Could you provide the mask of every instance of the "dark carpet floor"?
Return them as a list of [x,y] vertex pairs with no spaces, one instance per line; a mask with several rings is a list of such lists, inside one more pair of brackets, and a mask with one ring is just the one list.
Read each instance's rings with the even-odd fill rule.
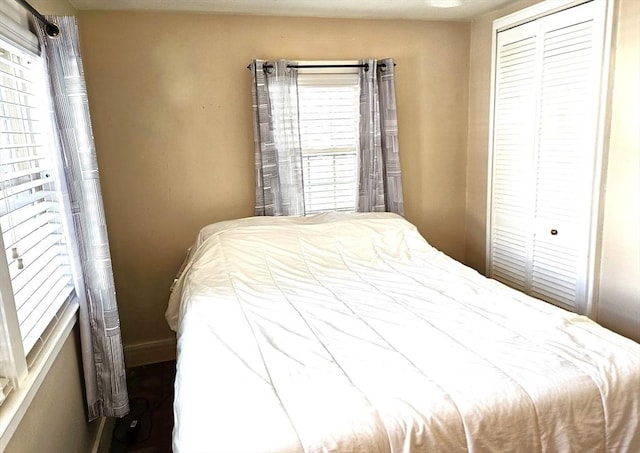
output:
[[173,425],[173,385],[175,377],[175,361],[168,361],[129,369],[127,379],[130,402],[130,415],[117,420],[112,433],[111,445],[108,453],[171,453],[171,437]]

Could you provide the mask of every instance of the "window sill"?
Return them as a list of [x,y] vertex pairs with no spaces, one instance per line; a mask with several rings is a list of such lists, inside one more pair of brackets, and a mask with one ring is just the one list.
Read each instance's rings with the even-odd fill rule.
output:
[[31,367],[27,378],[20,388],[12,390],[0,408],[0,451],[4,451],[6,447],[32,402],[35,396],[66,340],[69,336],[77,320],[78,303],[71,303],[66,309]]

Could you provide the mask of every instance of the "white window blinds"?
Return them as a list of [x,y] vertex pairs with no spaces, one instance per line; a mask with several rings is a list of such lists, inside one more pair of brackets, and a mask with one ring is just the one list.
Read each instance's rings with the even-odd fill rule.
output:
[[301,143],[303,160],[303,174],[306,214],[330,210],[354,211],[356,206],[357,188],[357,150],[359,146],[359,81],[358,74],[354,72],[349,73],[301,72],[298,77],[298,93]]
[[10,383],[8,379],[2,378],[0,378],[0,405],[4,401],[9,392],[10,387]]
[[16,311],[25,354],[28,354],[56,315],[73,290],[72,276],[65,235],[62,206],[50,154],[47,108],[41,103],[48,98],[43,90],[43,69],[39,60],[8,45],[0,43],[0,117],[2,124],[0,143],[0,222]]

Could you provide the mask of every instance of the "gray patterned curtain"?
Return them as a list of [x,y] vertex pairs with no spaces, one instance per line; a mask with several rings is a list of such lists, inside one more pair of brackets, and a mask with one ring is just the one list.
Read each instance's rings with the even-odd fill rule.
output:
[[62,162],[71,209],[72,222],[69,230],[75,230],[77,249],[75,256],[76,288],[80,301],[79,322],[89,420],[103,416],[122,416],[128,413],[129,407],[123,351],[107,233],[101,194],[100,184],[82,64],[79,48],[77,25],[74,17],[53,17],[47,17],[61,29],[57,37],[49,37],[41,27],[38,21],[34,20],[47,66],[53,100],[53,115],[59,136],[60,158]]
[[253,95],[255,167],[256,177],[256,199],[255,214],[271,216],[284,215],[304,215],[304,201],[301,150],[298,117],[297,84],[297,69],[287,67],[288,62],[283,60],[268,62],[261,60],[254,60],[251,64],[253,79],[252,91]]
[[371,212],[386,211],[404,215],[398,140],[398,133],[394,81],[394,63],[392,59],[378,60],[371,59],[360,62],[369,66],[360,70],[360,120],[359,191],[357,211],[362,212]]

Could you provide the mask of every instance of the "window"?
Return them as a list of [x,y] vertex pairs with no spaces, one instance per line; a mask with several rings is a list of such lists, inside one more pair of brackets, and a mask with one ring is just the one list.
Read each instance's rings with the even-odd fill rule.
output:
[[0,259],[0,390],[0,403],[8,389],[19,385],[51,326],[72,295],[74,289],[65,222],[65,210],[59,188],[58,169],[52,158],[52,132],[43,64],[41,59],[0,39],[0,219],[1,241],[5,253]]
[[357,198],[357,151],[359,147],[359,76],[353,68],[324,68],[320,69],[300,69],[298,77],[299,127],[301,139],[305,208],[307,214],[330,210],[355,211]]

